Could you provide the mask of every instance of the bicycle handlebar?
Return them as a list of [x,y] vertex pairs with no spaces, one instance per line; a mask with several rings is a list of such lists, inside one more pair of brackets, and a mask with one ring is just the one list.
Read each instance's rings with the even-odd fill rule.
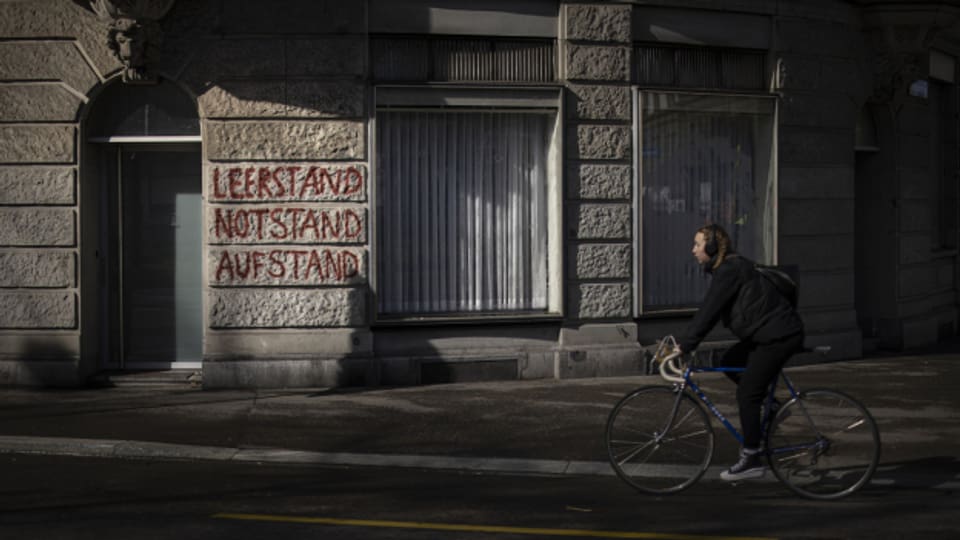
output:
[[[654,359],[659,365],[659,372],[662,378],[671,382],[682,383],[684,380],[683,376],[685,368],[678,360],[682,357],[683,353],[680,349],[673,335],[666,335],[660,340],[654,354]],[[831,346],[818,346],[805,350],[824,356],[830,352]]]
[[659,370],[661,377],[668,381],[675,382],[683,382],[683,368],[675,362],[682,356],[682,352],[679,348],[673,335],[666,335],[659,343],[654,355],[654,360],[659,363]]

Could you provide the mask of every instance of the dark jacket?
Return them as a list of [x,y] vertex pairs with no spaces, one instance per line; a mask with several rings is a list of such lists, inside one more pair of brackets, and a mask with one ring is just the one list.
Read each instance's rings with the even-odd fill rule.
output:
[[720,319],[740,340],[747,340],[758,343],[768,343],[803,332],[803,323],[787,298],[780,293],[771,282],[756,270],[754,262],[735,254],[728,254],[720,265],[712,271],[712,281],[701,306],[678,343],[685,352],[693,351]]

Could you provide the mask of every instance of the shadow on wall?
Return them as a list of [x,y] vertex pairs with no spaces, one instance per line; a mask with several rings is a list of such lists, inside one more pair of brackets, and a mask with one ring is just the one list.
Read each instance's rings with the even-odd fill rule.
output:
[[70,348],[56,338],[48,336],[27,337],[23,340],[19,350],[0,360],[0,386],[66,387],[75,387],[82,384],[79,368],[80,357],[77,351]]

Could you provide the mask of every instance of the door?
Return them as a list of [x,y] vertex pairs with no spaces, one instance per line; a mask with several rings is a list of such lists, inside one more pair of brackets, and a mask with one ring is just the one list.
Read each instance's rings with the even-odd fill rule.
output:
[[201,163],[200,144],[137,144],[108,144],[103,150],[102,203],[104,214],[100,221],[101,271],[104,276],[101,298],[105,352],[101,357],[102,369],[146,369],[199,368],[202,357],[203,310]]
[[170,148],[166,145],[126,145],[119,148],[119,190],[121,238],[120,300],[122,307],[123,367],[129,368],[200,362],[202,355],[202,283],[201,162],[199,146]]

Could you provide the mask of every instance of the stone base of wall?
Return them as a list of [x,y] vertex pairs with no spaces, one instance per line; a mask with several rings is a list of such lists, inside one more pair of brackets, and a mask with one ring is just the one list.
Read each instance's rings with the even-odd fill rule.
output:
[[949,308],[922,316],[903,319],[881,319],[877,323],[879,339],[871,340],[870,347],[888,350],[904,350],[932,345],[941,340],[957,335],[958,327],[958,314],[956,308]]
[[0,387],[28,386],[33,387],[77,387],[83,384],[78,358],[71,359],[11,360],[0,359]]
[[323,388],[334,387],[367,386],[373,378],[374,363],[369,358],[346,358],[330,359],[308,358],[271,358],[267,359],[222,359],[204,360],[202,368],[202,380],[204,389],[241,388]]

